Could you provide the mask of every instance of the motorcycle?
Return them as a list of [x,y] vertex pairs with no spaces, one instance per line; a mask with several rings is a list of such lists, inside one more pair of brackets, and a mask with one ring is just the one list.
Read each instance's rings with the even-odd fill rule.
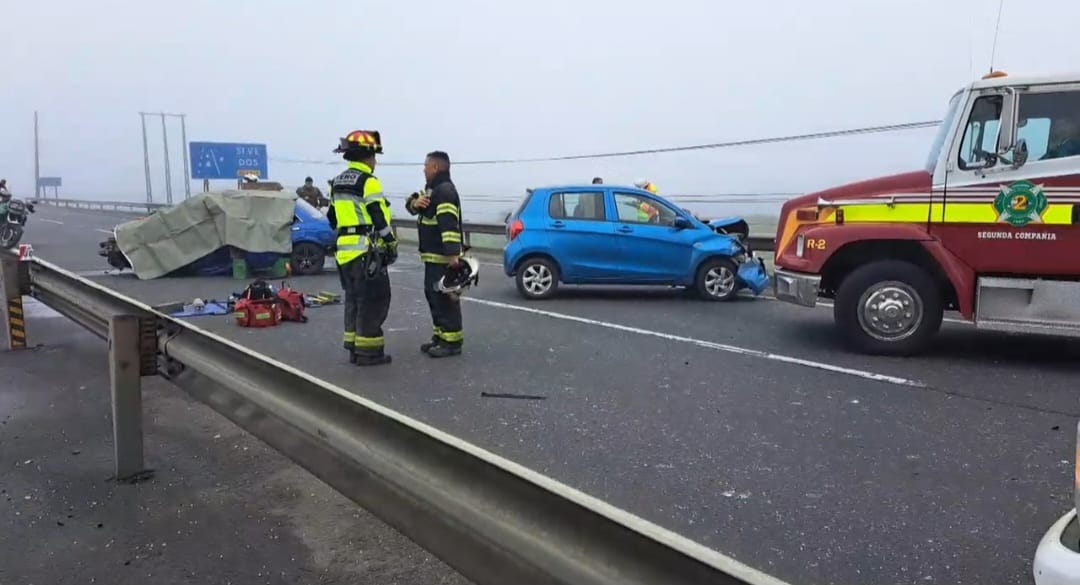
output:
[[23,235],[24,228],[28,217],[28,213],[35,213],[34,206],[19,199],[12,198],[5,203],[0,201],[0,248],[11,249],[18,245]]

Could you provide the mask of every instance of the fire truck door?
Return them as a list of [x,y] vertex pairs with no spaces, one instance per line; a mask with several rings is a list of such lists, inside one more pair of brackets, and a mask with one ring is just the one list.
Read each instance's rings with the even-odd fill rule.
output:
[[1080,84],[1056,84],[1015,90],[1017,139],[1024,139],[1028,155],[1023,164],[1014,165],[1014,151],[995,157],[999,131],[1008,115],[1008,98],[999,88],[974,94],[953,147],[944,192],[934,193],[935,205],[942,205],[931,213],[931,230],[954,254],[980,274],[1056,276],[1080,276]]

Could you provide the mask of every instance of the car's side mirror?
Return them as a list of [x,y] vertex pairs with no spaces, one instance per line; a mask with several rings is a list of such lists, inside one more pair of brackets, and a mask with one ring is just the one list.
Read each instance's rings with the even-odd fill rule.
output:
[[673,223],[673,227],[678,230],[687,229],[693,226],[686,218],[680,216],[676,216]]

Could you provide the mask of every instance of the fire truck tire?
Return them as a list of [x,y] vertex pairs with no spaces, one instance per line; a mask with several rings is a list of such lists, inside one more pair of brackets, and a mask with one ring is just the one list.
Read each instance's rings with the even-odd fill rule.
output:
[[847,343],[857,350],[868,354],[889,355],[909,355],[918,353],[926,347],[931,337],[939,330],[943,318],[944,302],[940,289],[932,276],[919,266],[904,261],[886,260],[869,263],[854,270],[843,280],[836,294],[834,306],[834,319]]

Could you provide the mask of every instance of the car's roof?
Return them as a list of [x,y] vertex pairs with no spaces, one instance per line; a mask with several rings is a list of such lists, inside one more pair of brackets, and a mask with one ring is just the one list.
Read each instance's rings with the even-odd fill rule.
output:
[[594,184],[583,184],[565,184],[547,185],[533,188],[529,191],[549,191],[570,190],[595,189],[616,188],[622,190],[628,190],[648,194],[652,194],[647,191],[645,191],[632,185],[612,184],[607,183],[598,185]]

